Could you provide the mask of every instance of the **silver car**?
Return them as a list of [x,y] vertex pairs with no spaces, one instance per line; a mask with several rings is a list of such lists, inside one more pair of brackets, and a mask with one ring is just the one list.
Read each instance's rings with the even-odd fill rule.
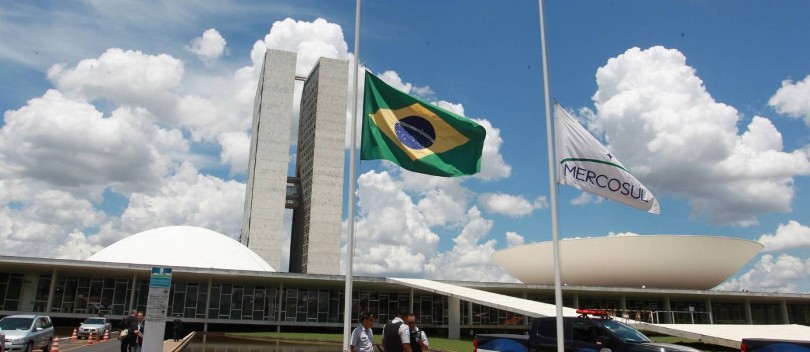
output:
[[21,351],[30,352],[36,349],[40,349],[45,352],[49,352],[54,338],[54,328],[50,318],[48,316],[36,315],[11,315],[0,320],[0,329],[5,333],[4,342],[6,351]]
[[91,317],[82,322],[77,331],[77,336],[80,338],[88,338],[92,334],[96,339],[103,338],[104,334],[111,332],[111,325],[110,321],[106,318],[102,317]]

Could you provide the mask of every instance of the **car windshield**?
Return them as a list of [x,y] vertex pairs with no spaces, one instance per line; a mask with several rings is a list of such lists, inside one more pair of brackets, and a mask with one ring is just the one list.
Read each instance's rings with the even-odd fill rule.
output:
[[33,322],[33,318],[20,318],[8,317],[0,320],[0,329],[5,330],[27,330],[31,328]]
[[87,318],[83,323],[83,324],[94,325],[102,325],[104,324],[104,320],[99,318]]
[[649,338],[637,330],[631,327],[619,322],[615,321],[604,321],[603,326],[613,333],[618,338],[624,342],[631,343],[639,343],[652,342]]

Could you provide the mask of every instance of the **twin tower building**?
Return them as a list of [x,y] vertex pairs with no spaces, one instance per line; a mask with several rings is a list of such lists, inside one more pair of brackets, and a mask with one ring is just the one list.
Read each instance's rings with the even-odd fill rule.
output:
[[[346,121],[349,68],[347,61],[321,57],[307,77],[296,77],[296,53],[267,49],[259,79],[254,105],[250,151],[241,243],[255,252],[276,270],[281,268],[285,235],[285,217],[289,208],[292,213],[292,221],[289,260],[289,272],[339,275],[343,200]],[[294,96],[297,81],[303,81],[303,91],[301,96],[294,170],[290,170],[291,131],[293,126]]]

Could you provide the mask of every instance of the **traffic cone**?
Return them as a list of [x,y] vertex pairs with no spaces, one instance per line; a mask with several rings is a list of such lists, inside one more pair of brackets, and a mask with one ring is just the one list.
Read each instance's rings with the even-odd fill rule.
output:
[[103,342],[108,342],[109,340],[109,330],[105,330],[103,337]]
[[77,330],[78,329],[74,328],[72,336],[71,335],[70,340],[74,341],[78,340]]
[[94,334],[92,331],[88,336],[86,345],[93,345],[94,343]]
[[50,352],[59,352],[59,344],[58,339],[54,339],[51,346]]

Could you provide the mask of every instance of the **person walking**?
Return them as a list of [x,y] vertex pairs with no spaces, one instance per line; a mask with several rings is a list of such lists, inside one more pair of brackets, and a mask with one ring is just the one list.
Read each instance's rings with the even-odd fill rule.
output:
[[406,319],[406,323],[408,326],[410,334],[410,344],[413,352],[425,352],[429,351],[429,343],[426,335],[423,330],[419,329],[416,325],[416,319],[414,314],[410,314]]
[[120,329],[119,334],[120,346],[121,352],[130,352],[130,346],[134,337],[134,331],[130,328],[137,319],[137,310],[132,309],[130,315],[124,318],[121,322],[119,326]]
[[182,320],[180,319],[180,315],[178,314],[174,320],[173,323],[173,337],[175,343],[179,340],[179,337],[182,333]]
[[408,328],[404,321],[410,313],[407,308],[400,308],[398,311],[398,316],[386,324],[383,328],[382,342],[385,352],[412,352],[410,341],[410,333]]
[[374,352],[374,340],[372,328],[374,321],[374,316],[368,312],[364,312],[359,316],[360,324],[352,331],[350,345],[351,352]]

